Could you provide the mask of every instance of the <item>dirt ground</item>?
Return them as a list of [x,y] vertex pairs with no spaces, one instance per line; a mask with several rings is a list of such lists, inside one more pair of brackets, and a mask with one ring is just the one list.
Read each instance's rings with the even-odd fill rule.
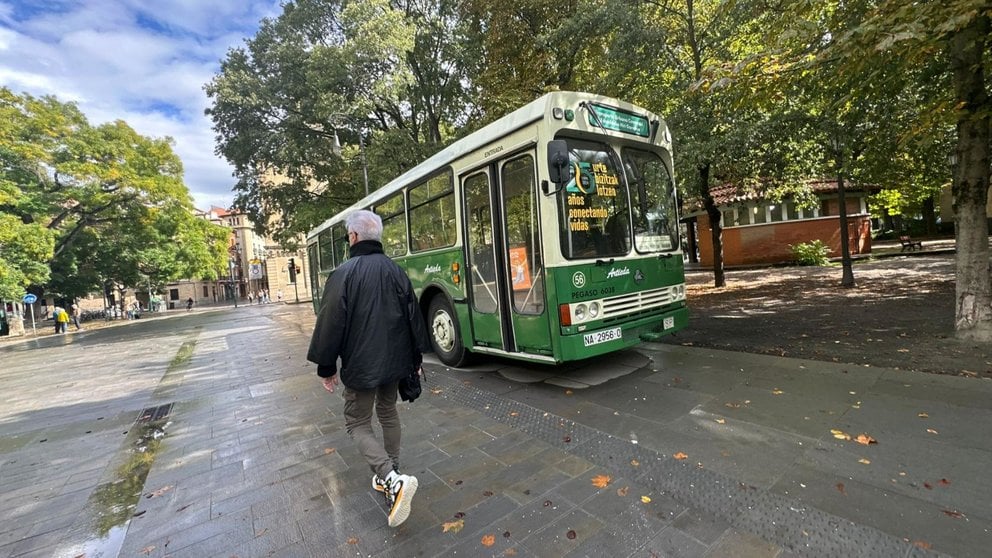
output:
[[687,271],[690,325],[665,341],[669,343],[791,357],[976,377],[992,378],[992,348],[987,344],[961,341],[954,337],[954,254],[888,257],[854,264],[855,288],[841,288],[841,267],[782,267],[751,270],[728,270],[726,288],[714,288],[712,271]]

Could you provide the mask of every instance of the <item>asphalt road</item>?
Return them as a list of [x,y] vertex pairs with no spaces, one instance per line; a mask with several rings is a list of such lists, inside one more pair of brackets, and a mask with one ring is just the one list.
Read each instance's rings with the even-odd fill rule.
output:
[[[411,518],[398,529],[387,528],[382,498],[369,487],[370,473],[344,431],[340,395],[324,393],[304,355],[314,317],[307,305],[271,305],[177,313],[115,327],[4,344],[0,353],[0,557],[49,556],[893,556],[926,555],[981,556],[992,543],[992,485],[986,472],[992,457],[986,426],[992,418],[992,387],[988,381],[657,344],[582,363],[552,367],[489,360],[463,370],[449,369],[428,358],[425,396],[400,410],[404,425],[404,469],[421,479]],[[858,444],[860,434],[876,443]]]

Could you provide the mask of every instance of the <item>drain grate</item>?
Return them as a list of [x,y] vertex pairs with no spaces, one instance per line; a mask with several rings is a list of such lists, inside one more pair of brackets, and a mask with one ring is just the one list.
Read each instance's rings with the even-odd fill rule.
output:
[[135,423],[147,423],[162,420],[169,416],[173,407],[173,402],[155,407],[150,407],[143,410],[140,414]]

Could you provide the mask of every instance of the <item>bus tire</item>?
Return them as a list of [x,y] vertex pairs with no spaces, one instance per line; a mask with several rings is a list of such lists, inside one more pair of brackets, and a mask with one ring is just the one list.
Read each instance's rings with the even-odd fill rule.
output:
[[454,367],[460,366],[466,362],[467,352],[462,341],[457,317],[444,295],[437,295],[430,301],[427,324],[429,329],[430,341],[435,353],[444,364]]

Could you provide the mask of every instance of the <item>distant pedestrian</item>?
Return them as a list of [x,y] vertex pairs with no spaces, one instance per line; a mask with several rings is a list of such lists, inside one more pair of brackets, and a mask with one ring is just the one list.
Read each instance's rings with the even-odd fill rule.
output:
[[249,304],[252,304],[253,300],[253,294],[250,290],[247,295],[248,300]]
[[66,333],[67,325],[70,320],[69,316],[65,309],[58,306],[56,306],[53,311],[53,316],[55,323],[55,333]]
[[[333,393],[340,377],[335,363],[341,358],[340,381],[344,386],[344,415],[346,428],[373,472],[372,487],[384,494],[389,506],[388,525],[395,528],[407,519],[418,484],[417,477],[399,473],[401,426],[396,406],[399,380],[415,372],[421,374],[422,353],[426,347],[426,329],[409,279],[398,265],[385,256],[381,242],[382,226],[381,218],[372,212],[363,210],[352,213],[346,220],[351,257],[334,271],[326,284],[307,356],[308,360],[317,364],[317,371],[327,392]],[[371,423],[373,408],[382,429],[382,444],[377,440]]]
[[70,308],[70,315],[72,323],[74,324],[77,330],[81,330],[79,318],[79,313],[80,313],[78,305],[75,303],[73,303]]
[[186,306],[187,312],[191,311],[192,308],[194,303],[194,301],[191,297],[189,298],[188,298],[186,302]]

